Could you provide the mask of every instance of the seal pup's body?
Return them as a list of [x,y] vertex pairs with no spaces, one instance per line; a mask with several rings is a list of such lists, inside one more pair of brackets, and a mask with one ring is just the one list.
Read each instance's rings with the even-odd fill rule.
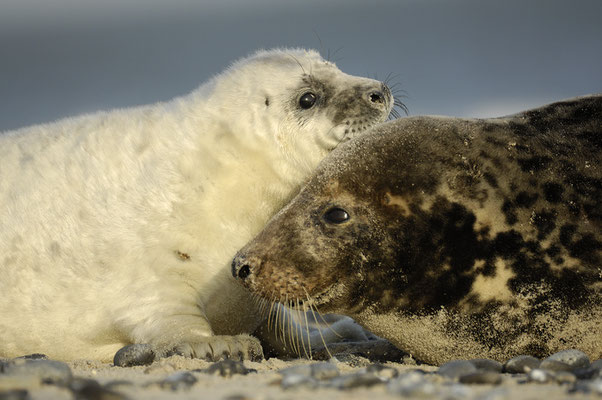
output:
[[166,103],[93,114],[0,134],[0,358],[38,352],[57,359],[91,358],[110,361],[117,350],[129,343],[151,343],[159,353],[174,350],[187,355],[216,357],[226,354],[249,356],[260,351],[250,336],[216,336],[251,333],[261,321],[250,296],[229,276],[230,259],[294,193],[318,163],[338,143],[385,119],[392,107],[391,91],[378,81],[346,75],[313,51],[276,50],[260,52],[240,61],[192,93]]
[[412,117],[384,124],[338,148],[323,162],[305,188],[234,258],[233,271],[251,291],[270,300],[303,300],[324,311],[349,315],[368,329],[425,362],[439,364],[457,358],[490,358],[502,361],[519,354],[543,356],[565,348],[579,348],[594,359],[602,357],[602,96],[591,96],[562,102],[504,118],[478,120],[438,117]]

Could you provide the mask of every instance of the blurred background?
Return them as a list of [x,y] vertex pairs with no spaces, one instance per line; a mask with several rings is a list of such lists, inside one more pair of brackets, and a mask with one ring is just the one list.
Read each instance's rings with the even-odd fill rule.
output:
[[602,92],[602,0],[295,0],[0,0],[0,131],[11,129],[90,111],[150,103],[187,93],[237,59],[259,49],[279,46],[317,48],[347,73],[385,79],[390,73],[406,94],[405,102],[411,115],[436,114],[472,117],[498,116],[574,96]]

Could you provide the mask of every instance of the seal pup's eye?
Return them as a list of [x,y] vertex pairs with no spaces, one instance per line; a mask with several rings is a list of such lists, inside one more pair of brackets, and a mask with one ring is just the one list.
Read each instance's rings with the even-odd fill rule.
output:
[[350,217],[349,215],[344,209],[336,207],[334,207],[330,209],[324,214],[324,218],[328,223],[339,224],[340,224],[348,220]]
[[300,97],[299,101],[299,105],[304,109],[308,109],[312,107],[315,103],[317,99],[316,95],[315,94],[311,92],[307,92]]

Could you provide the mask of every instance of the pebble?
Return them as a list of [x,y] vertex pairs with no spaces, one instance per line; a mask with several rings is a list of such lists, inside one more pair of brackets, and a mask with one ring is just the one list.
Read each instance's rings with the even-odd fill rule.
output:
[[390,381],[387,386],[387,390],[391,393],[403,396],[434,396],[437,391],[437,386],[432,382],[426,378],[425,374],[415,371],[412,371],[402,374],[397,378]]
[[590,362],[589,358],[586,354],[579,350],[573,349],[565,350],[553,354],[545,359],[544,362],[548,360],[558,361],[564,363],[568,365],[573,369],[581,368],[585,368],[589,366]]
[[441,365],[437,373],[442,376],[452,379],[457,379],[463,375],[473,373],[477,371],[477,369],[470,361],[462,360],[453,360]]
[[501,373],[503,369],[503,364],[497,361],[489,359],[472,359],[468,361],[473,364],[478,370],[483,371],[487,371]]
[[552,372],[545,370],[536,368],[532,370],[527,373],[527,381],[531,382],[544,383],[553,382],[555,379],[554,375]]
[[188,389],[197,382],[197,378],[191,373],[187,371],[182,371],[173,374],[161,381],[148,384],[151,385],[159,385],[163,389],[169,389],[173,391],[178,391]]
[[502,382],[502,375],[498,372],[484,370],[480,370],[475,372],[463,375],[459,377],[459,382],[466,384],[486,384],[497,385]]
[[330,379],[336,377],[340,375],[338,368],[334,364],[327,362],[319,362],[317,363],[300,365],[287,368],[280,370],[279,373],[285,377],[293,375],[298,375],[307,377],[311,377],[317,380],[321,380]]
[[593,393],[598,395],[602,395],[602,377],[594,380],[588,381],[578,381],[575,385],[569,392],[576,392]]
[[70,388],[76,399],[89,400],[87,399],[102,400],[126,400],[127,397],[106,387],[104,387],[99,383],[92,379],[76,378],[70,383]]
[[115,354],[113,362],[114,366],[125,367],[148,365],[152,364],[156,356],[150,345],[146,344],[131,344],[122,348]]
[[526,373],[534,369],[538,368],[541,362],[540,360],[534,357],[526,355],[520,355],[515,357],[514,357],[507,361],[506,362],[503,367],[503,372],[514,374],[521,373]]
[[246,375],[251,372],[258,372],[255,370],[246,368],[242,362],[229,359],[220,361],[216,362],[205,370],[201,371],[207,374],[214,375],[219,375],[223,377],[231,377],[234,375]]
[[360,387],[369,387],[373,386],[377,384],[381,384],[386,383],[387,380],[379,377],[372,373],[360,372],[361,373],[350,374],[336,377],[330,381],[328,386],[336,388],[341,390],[346,390],[355,388]]
[[0,391],[0,400],[27,400],[31,399],[31,398],[27,390],[23,389],[14,389],[16,390]]
[[73,378],[70,368],[66,363],[52,360],[40,359],[16,359],[4,365],[3,374],[9,376],[22,376],[33,377],[37,379],[42,383],[60,385],[64,386],[69,384]]
[[379,377],[386,379],[391,379],[397,377],[400,373],[394,368],[390,367],[377,363],[365,367],[365,372],[371,373]]
[[568,364],[564,362],[559,361],[550,359],[544,359],[539,366],[540,369],[543,369],[549,371],[572,371],[574,368]]
[[601,371],[602,371],[602,359],[600,359],[595,361],[590,364],[590,368],[595,369]]
[[303,387],[312,389],[317,387],[319,383],[316,379],[310,376],[303,375],[297,374],[287,374],[289,375],[284,375],[282,379],[280,384],[282,388],[287,389],[295,387]]

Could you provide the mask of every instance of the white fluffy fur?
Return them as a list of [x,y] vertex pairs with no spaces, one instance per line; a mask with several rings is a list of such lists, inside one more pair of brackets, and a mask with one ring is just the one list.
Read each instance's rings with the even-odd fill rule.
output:
[[301,123],[287,110],[300,85],[304,70],[342,87],[359,83],[378,85],[376,81],[345,75],[313,51],[278,50],[258,53],[240,61],[192,93],[168,102],[135,108],[97,113],[0,134],[0,358],[40,352],[57,359],[92,358],[109,361],[120,347],[130,343],[173,344],[200,341],[211,335],[252,332],[260,321],[250,297],[230,276],[230,259],[290,197],[317,164],[344,136],[344,126],[334,126],[325,114]]

